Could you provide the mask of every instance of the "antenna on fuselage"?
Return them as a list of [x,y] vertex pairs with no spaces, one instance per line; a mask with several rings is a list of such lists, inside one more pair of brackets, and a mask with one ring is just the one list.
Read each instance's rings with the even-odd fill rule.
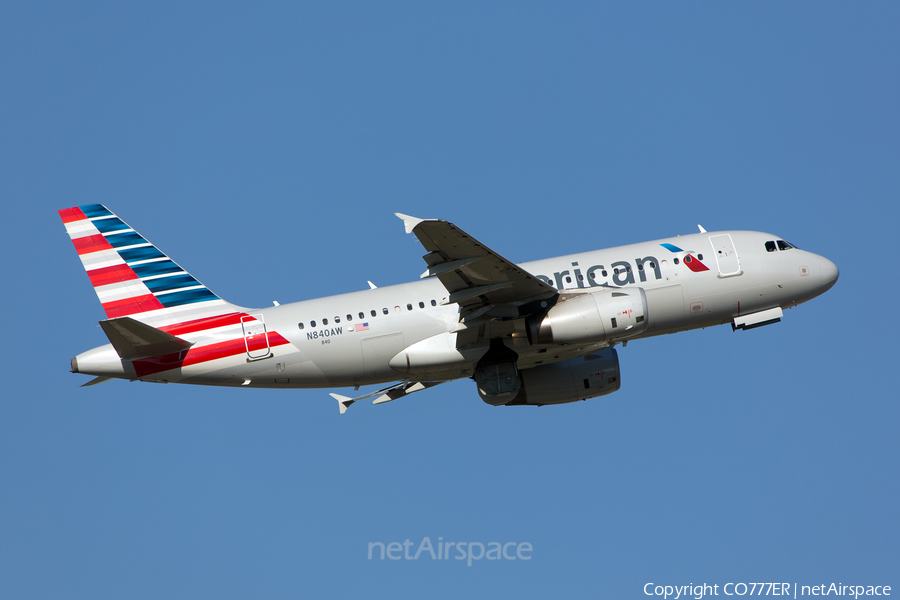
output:
[[702,227],[703,226],[698,224],[698,226],[700,233],[707,233],[707,230]]

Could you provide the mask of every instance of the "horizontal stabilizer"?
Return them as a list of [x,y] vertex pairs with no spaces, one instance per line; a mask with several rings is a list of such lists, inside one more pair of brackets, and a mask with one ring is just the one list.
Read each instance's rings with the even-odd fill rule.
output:
[[141,358],[176,353],[191,347],[193,343],[180,338],[129,317],[122,317],[99,322],[101,326],[120,358],[127,360],[135,360]]

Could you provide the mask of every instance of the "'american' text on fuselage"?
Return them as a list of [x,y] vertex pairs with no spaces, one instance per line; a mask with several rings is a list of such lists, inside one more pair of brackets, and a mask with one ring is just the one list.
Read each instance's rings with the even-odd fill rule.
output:
[[[553,279],[541,274],[536,274],[535,277],[557,289],[566,289],[568,284],[574,283],[576,288],[599,287],[606,285],[606,280],[609,276],[609,271],[602,265],[594,265],[588,268],[583,274],[578,262],[572,262],[572,272],[568,269],[553,273]],[[656,281],[662,279],[659,260],[653,256],[646,256],[642,258],[634,258],[635,269],[632,268],[632,263],[625,261],[616,261],[611,263],[612,275],[612,283],[618,286],[623,286],[636,283],[634,272],[636,271],[641,282],[647,282],[647,266],[651,270]]]

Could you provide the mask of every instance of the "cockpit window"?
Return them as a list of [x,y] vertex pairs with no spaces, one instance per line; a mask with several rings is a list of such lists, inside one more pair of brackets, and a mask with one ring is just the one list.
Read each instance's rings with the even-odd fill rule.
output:
[[774,241],[767,241],[765,244],[765,248],[767,252],[775,252],[776,250],[776,245]]
[[791,249],[796,247],[793,245],[783,240],[777,240],[777,242],[779,250],[786,250]]

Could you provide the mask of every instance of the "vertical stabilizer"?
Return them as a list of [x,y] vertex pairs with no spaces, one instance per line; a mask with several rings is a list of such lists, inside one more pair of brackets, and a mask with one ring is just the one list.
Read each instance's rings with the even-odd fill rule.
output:
[[59,213],[108,318],[130,317],[157,326],[232,312],[236,308],[221,299],[123,221],[99,203],[59,210]]

